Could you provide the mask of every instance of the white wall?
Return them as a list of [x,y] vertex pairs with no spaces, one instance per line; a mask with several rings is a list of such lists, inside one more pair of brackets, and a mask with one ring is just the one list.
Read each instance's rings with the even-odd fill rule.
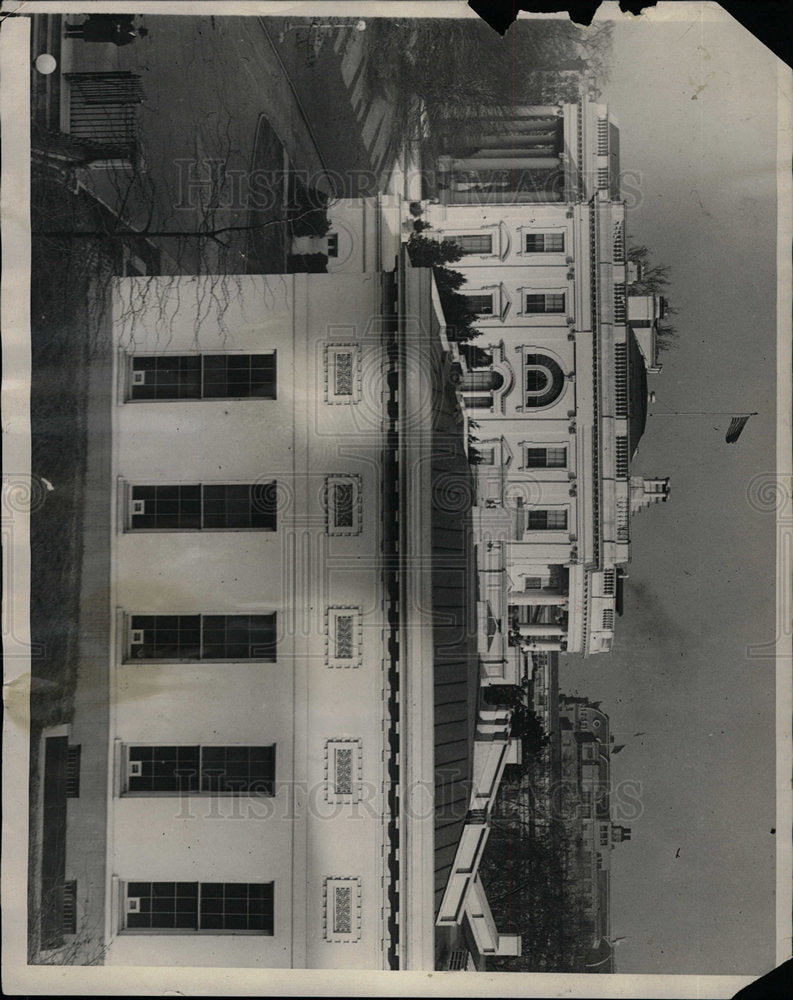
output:
[[[277,350],[277,399],[126,403],[120,393],[115,407],[113,477],[117,490],[112,582],[117,634],[110,640],[113,745],[136,743],[276,744],[276,795],[270,798],[120,796],[117,782],[110,797],[109,875],[121,880],[270,881],[275,882],[275,936],[117,934],[106,959],[112,963],[220,965],[379,967],[382,962],[384,644],[380,587],[382,369],[379,276],[304,275],[239,278],[241,291],[224,312],[225,337],[209,322],[197,322],[195,278],[172,290],[183,301],[166,339],[146,312],[137,315],[134,332],[135,351],[166,352]],[[124,613],[278,612],[278,662],[204,663],[123,662]],[[275,531],[125,532],[124,484],[253,482],[275,478],[285,502]],[[327,943],[323,937],[323,884],[326,877],[352,876],[361,879],[361,935],[356,943]],[[361,740],[361,802],[330,805],[325,799],[325,750],[328,739]],[[326,473],[360,475],[362,500],[360,534],[328,537],[323,497]],[[332,604],[361,608],[360,664],[351,669],[326,666],[325,611]],[[361,373],[358,403],[326,402],[326,344],[360,344]],[[121,322],[116,329],[120,368],[133,338]]]

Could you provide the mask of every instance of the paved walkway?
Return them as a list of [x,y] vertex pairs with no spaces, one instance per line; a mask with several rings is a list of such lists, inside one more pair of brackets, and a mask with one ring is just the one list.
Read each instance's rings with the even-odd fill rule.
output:
[[381,192],[405,194],[404,189],[395,190],[393,184],[394,171],[402,165],[404,125],[395,119],[393,99],[387,94],[373,92],[367,82],[367,62],[376,56],[367,43],[367,31],[356,29],[355,22],[339,27],[311,29],[307,19],[266,18],[262,20],[284,65],[310,121],[328,169],[344,178],[346,192],[351,195]]

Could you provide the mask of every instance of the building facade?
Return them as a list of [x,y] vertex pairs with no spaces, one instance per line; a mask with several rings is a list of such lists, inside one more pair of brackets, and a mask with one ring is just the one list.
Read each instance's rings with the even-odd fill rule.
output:
[[[466,276],[463,288],[481,334],[474,347],[461,350],[461,390],[477,442],[480,564],[502,574],[501,593],[492,578],[489,583],[492,617],[503,622],[504,649],[515,643],[526,652],[568,651],[589,654],[610,650],[613,638],[618,574],[629,560],[631,514],[639,498],[630,470],[647,417],[647,372],[658,373],[656,330],[662,303],[652,296],[633,300],[628,291],[634,275],[627,256],[626,204],[620,196],[619,125],[606,106],[583,101],[561,106],[514,108],[466,155],[441,158],[439,200],[426,204],[426,217],[436,238],[456,242],[464,256],[452,266]],[[654,487],[638,491],[663,502],[668,496],[668,480],[654,480]],[[494,680],[517,676],[515,663]]]
[[[488,956],[520,956],[520,936],[498,932],[478,870],[503,769],[522,760],[507,711],[481,705],[482,686],[516,683],[541,664],[548,717],[574,734],[580,719],[555,714],[552,668],[560,651],[590,653],[610,650],[633,513],[668,496],[668,481],[630,475],[645,420],[648,372],[656,371],[658,300],[630,298],[624,203],[619,200],[618,127],[606,108],[583,102],[558,108],[524,108],[480,138],[480,145],[442,162],[442,198],[424,208],[435,235],[461,245],[464,288],[483,334],[470,350],[448,342],[439,295],[428,270],[413,269],[382,232],[398,232],[401,205],[366,202],[335,205],[320,251],[328,255],[328,274],[233,277],[220,324],[210,319],[219,279],[124,277],[115,284],[110,448],[112,494],[105,876],[101,902],[103,961],[123,965],[408,969],[474,966]],[[436,508],[443,457],[472,435],[474,465],[444,482],[472,487],[472,502]],[[66,874],[72,911],[90,906],[66,845]],[[599,848],[603,817],[593,814],[581,837]],[[438,414],[445,406],[453,433],[438,439]],[[442,551],[460,556],[456,585]],[[451,640],[442,623],[452,617],[462,631]],[[59,752],[68,768],[69,732]]]
[[567,833],[577,846],[574,877],[579,889],[585,926],[591,937],[586,967],[591,971],[614,972],[610,925],[611,853],[617,844],[631,840],[631,829],[613,822],[614,805],[611,778],[611,757],[614,741],[609,728],[609,719],[598,703],[582,697],[572,697],[561,694],[559,703],[560,813]]
[[[430,270],[411,269],[403,253],[398,271],[237,277],[220,325],[204,310],[217,278],[117,278],[109,444],[111,485],[109,678],[106,797],[103,809],[104,880],[86,879],[73,840],[92,804],[80,797],[80,751],[68,726],[45,739],[53,817],[65,826],[65,871],[48,875],[60,895],[49,908],[50,960],[76,940],[77,928],[101,921],[91,952],[106,964],[317,968],[434,969],[438,933],[445,933],[442,962],[455,961],[447,946],[465,937],[465,954],[520,954],[520,938],[498,932],[476,871],[488,834],[489,815],[504,767],[520,758],[520,743],[510,739],[508,715],[480,708],[468,529],[454,532],[463,508],[449,514],[433,500],[452,447],[467,471],[459,395],[449,376],[455,368]],[[438,436],[438,413],[445,408],[450,429]]]
[[[115,964],[355,967],[357,956],[387,955],[392,934],[389,878],[388,735],[388,629],[384,629],[383,506],[379,460],[386,431],[381,400],[387,372],[380,275],[240,278],[240,294],[227,311],[228,338],[200,319],[200,294],[188,305],[183,298],[201,279],[182,279],[166,342],[153,314],[117,323],[117,396],[113,410],[114,525],[111,588],[116,615],[111,640],[112,783],[108,841],[107,960]],[[136,292],[134,278],[119,282],[119,316]],[[169,304],[157,298],[158,319]]]

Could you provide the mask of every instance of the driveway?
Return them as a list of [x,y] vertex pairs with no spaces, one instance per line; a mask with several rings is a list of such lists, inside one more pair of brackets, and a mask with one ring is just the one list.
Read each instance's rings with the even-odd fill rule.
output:
[[95,194],[112,206],[127,198],[125,212],[131,222],[150,231],[194,232],[202,228],[245,225],[250,204],[247,183],[260,116],[264,114],[293,167],[319,177],[324,165],[309,126],[268,37],[257,17],[178,17],[157,15],[137,17],[135,24],[145,24],[150,34],[123,48],[64,39],[64,63],[74,72],[130,72],[139,75],[144,98],[138,109],[139,154],[144,164],[129,196],[130,181],[116,172],[92,169],[83,175]]

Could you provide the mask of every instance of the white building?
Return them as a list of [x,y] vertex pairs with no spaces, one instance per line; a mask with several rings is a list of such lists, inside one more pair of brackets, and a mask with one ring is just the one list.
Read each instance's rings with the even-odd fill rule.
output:
[[[646,420],[647,372],[658,373],[656,334],[662,303],[653,297],[632,298],[626,248],[626,204],[620,199],[619,126],[606,106],[583,102],[561,106],[513,108],[481,138],[481,148],[441,159],[439,199],[425,207],[431,235],[459,243],[465,256],[453,266],[467,278],[461,292],[468,297],[483,335],[461,353],[461,391],[477,438],[480,566],[487,566],[489,616],[500,625],[500,646],[491,643],[491,683],[520,677],[519,650],[598,653],[611,649],[619,571],[629,560],[630,522],[639,499],[666,500],[669,480],[657,480],[646,490],[631,479],[631,466]],[[493,573],[502,570],[500,585]]]
[[[80,796],[80,743],[66,726],[44,738],[52,791],[65,818],[65,863],[59,897],[63,912],[47,931],[57,961],[57,940],[73,941],[78,927],[102,925],[90,953],[110,965],[435,969],[437,925],[463,941],[464,955],[520,954],[520,939],[498,932],[476,872],[503,767],[521,756],[503,714],[478,710],[479,674],[470,590],[470,532],[456,527],[471,501],[444,522],[432,501],[440,476],[470,478],[458,394],[449,387],[454,364],[430,271],[411,269],[404,256],[399,271],[234,277],[220,326],[205,305],[219,287],[215,278],[123,277],[116,282],[111,417],[111,507],[108,764],[105,831],[98,830],[95,849],[106,852],[104,895],[80,868],[85,812],[97,807]],[[442,407],[450,430],[437,430]]]
[[[462,243],[466,289],[484,332],[475,351],[461,352],[445,338],[445,322],[430,272],[402,264],[392,274],[381,205],[336,205],[323,246],[331,274],[232,277],[221,324],[210,318],[215,278],[119,278],[113,325],[111,631],[105,890],[99,906],[65,851],[70,908],[101,908],[103,961],[126,965],[433,969],[438,961],[457,967],[480,964],[486,955],[520,955],[521,939],[498,932],[477,872],[501,775],[521,757],[504,712],[480,708],[480,685],[518,681],[530,651],[604,651],[611,646],[621,567],[629,561],[630,512],[667,497],[669,481],[630,479],[630,462],[645,424],[648,369],[657,367],[654,331],[660,304],[628,307],[624,204],[617,199],[616,125],[602,106],[570,105],[550,123],[545,108],[509,124],[523,151],[504,169],[497,142],[448,164],[445,202],[425,208],[436,235]],[[438,508],[435,493],[463,494],[472,478],[476,502]],[[465,454],[469,429],[481,461],[472,473]],[[509,190],[516,164],[528,158],[527,177]]]

